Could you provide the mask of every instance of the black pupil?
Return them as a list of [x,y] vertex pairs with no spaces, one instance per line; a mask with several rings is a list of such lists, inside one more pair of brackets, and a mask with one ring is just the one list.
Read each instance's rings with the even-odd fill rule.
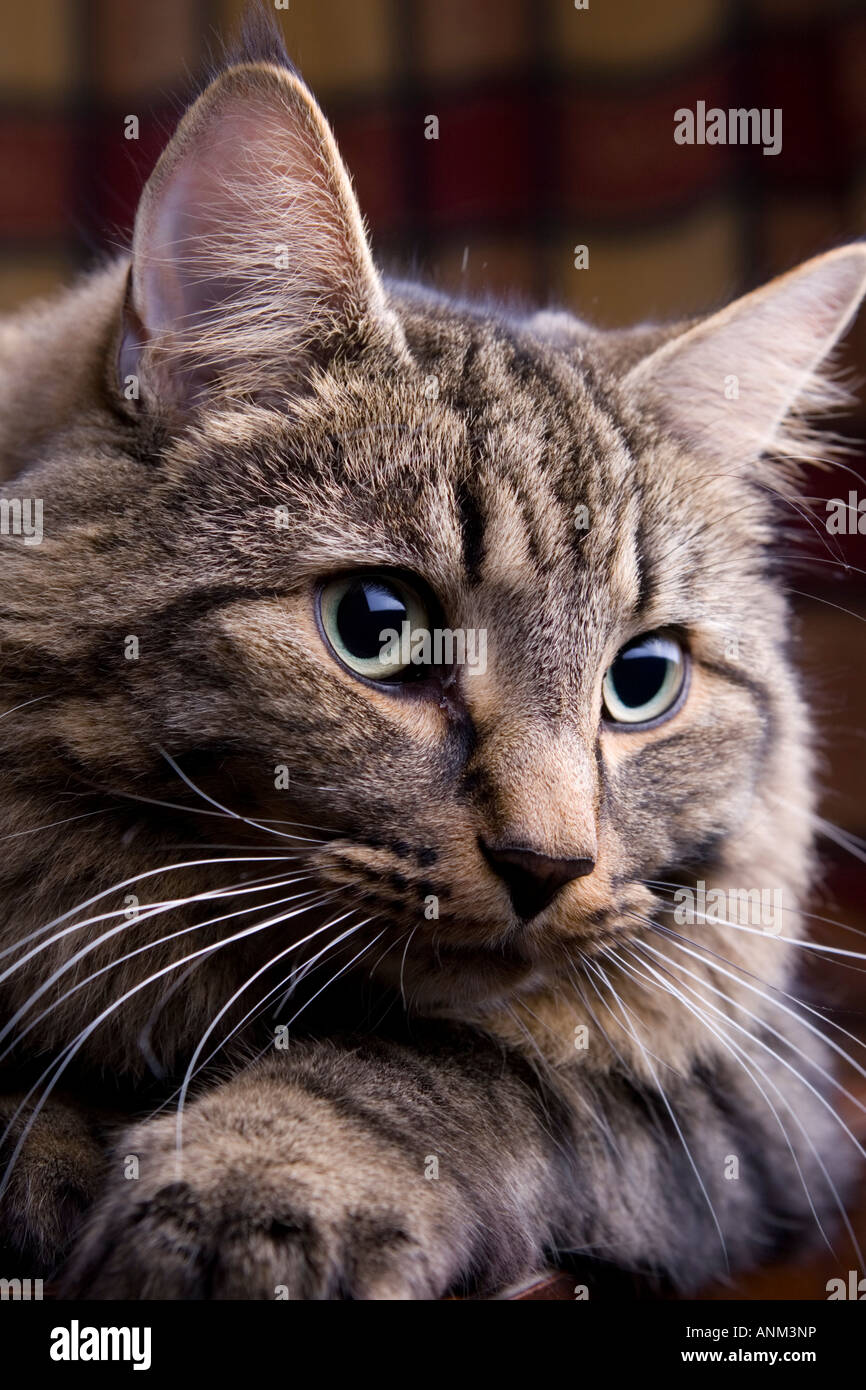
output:
[[384,645],[379,634],[385,629],[401,629],[401,623],[409,618],[406,603],[393,588],[380,581],[354,581],[337,605],[336,623],[340,639],[349,653],[360,660],[377,659]]
[[643,647],[621,653],[614,664],[612,674],[614,687],[619,698],[629,708],[639,708],[653,699],[661,689],[668,671],[669,657],[654,654]]

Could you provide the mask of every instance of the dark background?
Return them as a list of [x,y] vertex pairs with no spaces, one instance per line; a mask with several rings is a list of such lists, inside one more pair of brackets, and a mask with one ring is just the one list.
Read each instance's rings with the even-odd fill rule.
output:
[[[289,11],[275,11],[295,60],[334,124],[384,267],[416,273],[446,288],[516,295],[544,303],[559,302],[607,326],[705,311],[804,258],[866,231],[866,5],[845,0],[591,0],[589,10],[575,10],[573,0],[289,0]],[[140,187],[199,79],[238,23],[242,0],[0,0],[0,313],[54,289],[107,250],[126,244]],[[864,631],[866,596],[866,572],[866,537],[826,537],[824,499],[866,487],[839,471],[814,474],[803,488],[816,521],[807,569],[790,572],[801,623],[800,658],[818,715],[823,745],[824,815],[845,833],[865,834],[866,718]],[[782,108],[783,147],[775,158],[751,147],[675,145],[674,110],[706,106]],[[815,912],[865,926],[863,850],[825,842],[826,883],[816,891]],[[846,1027],[866,1032],[866,976],[855,968],[814,964],[809,971],[819,998]],[[774,1270],[738,1286],[740,1296],[821,1295],[819,1268]],[[866,396],[839,428],[854,441],[850,463],[865,477]],[[845,344],[841,363],[866,378],[866,313]],[[856,946],[857,938],[818,924],[837,945]],[[124,140],[124,116],[140,120],[140,140]],[[574,269],[575,245],[588,245],[590,269]],[[439,117],[439,141],[424,139],[425,116]]]

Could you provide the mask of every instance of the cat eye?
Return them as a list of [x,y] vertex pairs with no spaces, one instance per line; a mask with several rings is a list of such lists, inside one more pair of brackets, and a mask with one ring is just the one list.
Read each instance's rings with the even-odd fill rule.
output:
[[319,594],[319,619],[325,639],[339,660],[354,674],[374,682],[396,684],[430,676],[430,666],[410,659],[409,634],[431,627],[428,607],[411,585],[395,575],[364,572],[325,582]]
[[606,715],[613,723],[644,726],[673,713],[684,690],[687,666],[685,651],[678,641],[669,635],[654,633],[636,638],[623,647],[605,675],[602,690]]

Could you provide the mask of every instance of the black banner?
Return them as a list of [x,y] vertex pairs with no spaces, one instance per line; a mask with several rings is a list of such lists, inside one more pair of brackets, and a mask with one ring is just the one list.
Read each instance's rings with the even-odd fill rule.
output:
[[[183,1372],[295,1376],[299,1360],[316,1359],[316,1374],[334,1370],[335,1351],[353,1375],[363,1363],[367,1375],[386,1368],[402,1378],[417,1375],[417,1360],[406,1361],[406,1331],[435,1335],[414,1345],[428,1375],[438,1350],[453,1372],[456,1347],[448,1334],[480,1333],[476,1353],[492,1366],[509,1333],[544,1337],[534,1344],[534,1377],[551,1365],[550,1354],[564,1349],[545,1340],[563,1334],[576,1377],[587,1356],[608,1370],[666,1372],[675,1367],[727,1366],[806,1367],[823,1377],[856,1363],[862,1355],[864,1323],[860,1309],[842,1305],[850,1300],[822,1302],[656,1302],[616,1304],[578,1300],[549,1313],[483,1312],[453,1303],[434,1315],[431,1308],[403,1307],[393,1315],[317,1305],[242,1303],[64,1303],[5,1299],[0,1305],[3,1358],[54,1382],[95,1377],[108,1368],[113,1377]],[[485,1339],[492,1327],[498,1332],[495,1343]]]

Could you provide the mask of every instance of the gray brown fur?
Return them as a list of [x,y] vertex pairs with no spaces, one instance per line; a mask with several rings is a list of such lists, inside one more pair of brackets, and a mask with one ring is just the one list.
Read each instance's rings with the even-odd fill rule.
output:
[[[370,945],[351,971],[313,1003],[289,1049],[250,1060],[267,1034],[248,1030],[188,1103],[179,1169],[173,1115],[144,1120],[156,1093],[147,1059],[170,1095],[209,1021],[255,971],[263,971],[215,1041],[282,975],[263,969],[272,954],[327,922],[331,903],[205,957],[164,1003],[144,1051],[139,1041],[174,973],[131,995],[86,1041],[31,1132],[3,1201],[6,1240],[45,1268],[66,1259],[65,1290],[92,1297],[302,1297],[423,1298],[470,1286],[493,1290],[553,1257],[584,1254],[688,1289],[814,1232],[838,1219],[830,1177],[844,1190],[849,1163],[833,1116],[784,1063],[827,1057],[801,1022],[749,988],[754,979],[790,990],[797,948],[710,923],[684,930],[700,959],[686,958],[652,922],[666,904],[645,880],[782,888],[791,939],[813,870],[811,730],[790,659],[790,619],[771,556],[799,465],[816,445],[797,420],[836,397],[818,367],[847,325],[864,286],[864,248],[833,252],[704,324],[605,335],[567,314],[525,314],[459,303],[376,273],[347,177],[318,108],[290,69],[251,50],[206,92],[149,184],[137,225],[133,257],[110,264],[52,302],[0,324],[0,469],[7,496],[45,499],[45,542],[0,537],[0,697],[0,836],[0,946],[5,948],[111,886],[184,858],[221,858],[226,837],[261,855],[292,849],[295,866],[363,926],[333,967]],[[312,616],[315,581],[340,569],[381,564],[422,575],[453,627],[488,629],[488,674],[453,683],[438,702],[396,697],[357,682],[326,653]],[[32,1079],[83,1027],[153,972],[236,928],[208,926],[119,962],[119,957],[205,919],[200,902],[118,930],[62,974],[19,1025],[43,1014],[6,1065]],[[688,701],[669,725],[627,736],[600,726],[600,679],[624,640],[663,625],[686,632],[694,669]],[[507,835],[559,857],[592,855],[598,864],[526,927],[477,849],[479,836]],[[222,120],[255,148],[220,147],[226,222],[211,218],[168,278],[163,216],[203,138]],[[762,1085],[681,1000],[604,953],[644,941],[719,989],[730,1035]],[[6,1018],[115,919],[58,936],[0,986]],[[225,889],[212,912],[239,910],[238,871],[228,863],[157,874],[141,882],[142,902]],[[259,824],[268,817],[320,827],[309,846],[206,812],[158,751],[164,748],[208,794]],[[262,268],[276,233],[290,244],[291,276]],[[739,406],[719,406],[727,372],[743,379]],[[123,399],[117,366],[140,377],[141,401]],[[216,308],[195,302],[197,273],[218,289]],[[291,766],[292,794],[274,791],[274,764]],[[139,636],[139,661],[123,659],[126,635]],[[274,529],[274,507],[289,508],[290,530]],[[128,1154],[141,1159],[137,1182],[122,1175]],[[580,503],[593,519],[588,534],[573,525]],[[585,1023],[593,1041],[576,1053],[575,1028]],[[438,922],[422,913],[428,894],[440,898]],[[166,322],[173,295],[191,317]],[[740,1158],[740,1180],[723,1176],[729,1155]],[[268,149],[283,183],[269,183]],[[122,908],[120,888],[100,908]]]

